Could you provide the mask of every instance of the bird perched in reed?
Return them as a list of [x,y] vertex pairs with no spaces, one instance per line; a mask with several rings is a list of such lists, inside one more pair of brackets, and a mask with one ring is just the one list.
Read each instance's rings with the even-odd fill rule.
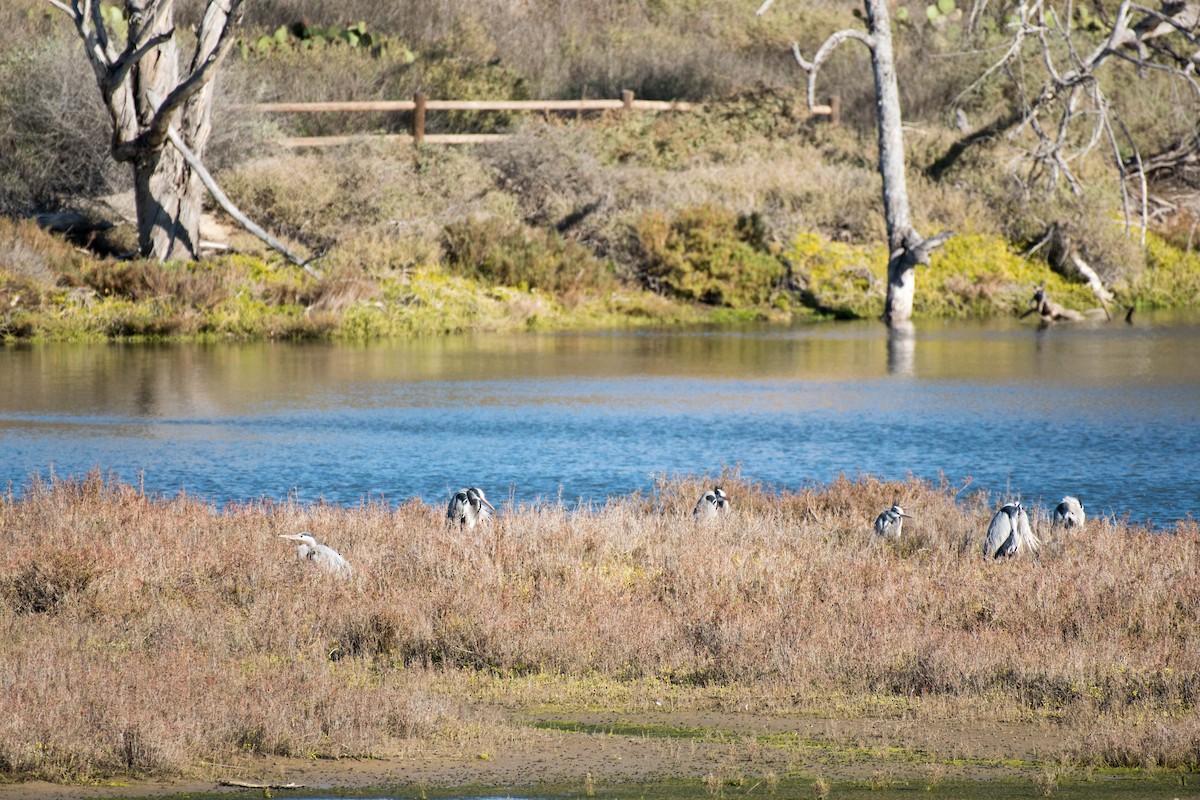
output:
[[694,520],[700,522],[731,514],[731,506],[724,491],[719,487],[714,487],[713,489],[704,493],[697,502],[693,514]]
[[462,488],[452,496],[447,511],[447,520],[449,524],[457,524],[461,527],[473,528],[479,523],[490,520],[494,507],[486,498],[482,489],[475,487]]
[[1061,525],[1069,529],[1075,527],[1083,528],[1087,519],[1081,503],[1078,499],[1072,496],[1065,496],[1056,507],[1052,516],[1052,520],[1055,525]]
[[1021,502],[1005,504],[993,517],[989,525],[983,546],[984,557],[988,559],[1010,558],[1027,549],[1035,553],[1040,549],[1040,542],[1033,533],[1026,513]]
[[892,506],[879,514],[874,523],[874,530],[877,535],[885,537],[900,538],[904,520],[910,518],[898,504],[898,502],[894,502]]
[[326,572],[344,577],[348,576],[353,572],[353,568],[345,558],[335,550],[328,546],[320,543],[308,532],[304,532],[297,534],[282,534],[278,537],[299,542],[296,549],[297,557],[302,560],[311,562]]

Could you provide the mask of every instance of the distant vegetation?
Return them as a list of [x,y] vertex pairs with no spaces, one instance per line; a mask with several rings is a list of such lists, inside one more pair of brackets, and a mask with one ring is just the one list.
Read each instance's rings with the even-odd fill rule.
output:
[[[857,23],[842,4],[783,2],[761,19],[743,2],[587,3],[422,2],[394,4],[276,0],[248,6],[242,39],[217,83],[221,98],[209,163],[228,192],[249,215],[311,256],[320,277],[304,274],[238,232],[223,235],[239,252],[196,265],[158,265],[115,258],[133,247],[133,231],[121,222],[64,246],[28,224],[0,224],[0,335],[7,339],[369,337],[456,330],[878,315],[885,289],[871,88],[863,53],[840,52],[823,75],[823,92],[842,96],[843,124],[833,128],[805,111],[802,78],[787,49],[796,36],[810,54],[827,32]],[[1062,225],[1125,305],[1200,304],[1196,176],[1180,172],[1154,175],[1155,216],[1144,247],[1138,227],[1126,228],[1112,161],[1097,153],[1076,166],[1088,183],[1084,196],[1031,194],[1018,183],[1020,140],[999,139],[974,146],[936,181],[925,173],[960,136],[950,105],[1003,42],[1003,7],[970,29],[960,8],[943,3],[901,2],[896,29],[914,206],[921,229],[959,232],[918,277],[917,315],[1007,315],[1028,308],[1032,285],[1046,280],[1055,300],[1077,309],[1096,305],[1089,292],[1051,270],[1051,247],[1037,247],[1050,223]],[[14,219],[67,206],[100,215],[91,199],[124,190],[129,177],[108,160],[106,120],[75,34],[38,0],[14,0],[0,9],[0,213]],[[262,115],[230,108],[239,101],[409,98],[418,89],[435,98],[615,97],[625,88],[642,97],[703,102],[698,113],[559,115],[429,112],[430,132],[514,130],[516,137],[479,148],[362,145],[327,151],[284,151],[275,143],[280,135],[407,130],[405,114]],[[1108,94],[1122,102],[1124,126],[1146,154],[1191,135],[1199,110],[1155,73],[1134,78],[1113,70]],[[1002,89],[989,86],[960,100],[967,126],[982,127],[1006,102]],[[184,3],[182,23],[199,6]]]

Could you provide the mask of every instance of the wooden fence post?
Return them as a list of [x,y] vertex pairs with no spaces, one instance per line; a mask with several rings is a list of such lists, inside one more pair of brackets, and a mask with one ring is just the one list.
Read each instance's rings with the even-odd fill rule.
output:
[[426,112],[426,96],[424,92],[417,91],[414,95],[414,108],[412,124],[412,132],[414,144],[419,145],[423,142],[425,134]]
[[831,125],[838,125],[840,121],[840,96],[834,95],[829,98],[830,114],[829,120]]
[[621,97],[624,109],[624,110],[628,111],[632,110],[633,105],[634,93],[632,90],[622,90]]

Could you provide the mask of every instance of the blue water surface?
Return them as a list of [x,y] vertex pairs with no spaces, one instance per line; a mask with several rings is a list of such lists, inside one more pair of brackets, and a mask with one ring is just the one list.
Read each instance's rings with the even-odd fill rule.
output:
[[460,485],[480,485],[495,499],[591,501],[651,487],[656,474],[712,474],[738,466],[743,477],[785,489],[864,473],[888,479],[945,477],[994,497],[1051,503],[1068,493],[1080,496],[1089,512],[1163,524],[1195,514],[1200,504],[1200,322],[1178,318],[1038,328],[1016,322],[920,324],[912,336],[892,335],[878,323],[621,333],[480,335],[366,345],[290,344],[127,346],[44,345],[0,348],[0,476],[17,493],[33,474],[80,475],[96,468],[168,497],[183,491],[221,504],[265,498],[355,504],[365,499],[439,503]]

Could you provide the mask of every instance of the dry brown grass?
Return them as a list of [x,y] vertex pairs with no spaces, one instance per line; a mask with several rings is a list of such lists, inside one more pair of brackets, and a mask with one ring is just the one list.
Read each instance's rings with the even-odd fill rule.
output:
[[[464,735],[481,713],[455,699],[453,675],[556,676],[582,681],[748,689],[785,713],[808,697],[836,695],[866,708],[875,698],[942,699],[959,714],[971,706],[1059,718],[1080,762],[1198,765],[1200,744],[1195,712],[1200,686],[1200,531],[1194,522],[1159,533],[1103,519],[1077,535],[1040,531],[1047,543],[1040,558],[985,564],[977,550],[990,510],[983,500],[957,501],[951,488],[840,479],[828,487],[782,495],[732,479],[725,484],[738,512],[731,521],[697,528],[689,515],[700,481],[666,480],[653,492],[574,511],[551,505],[512,507],[490,528],[470,532],[445,528],[439,506],[372,503],[353,508],[263,502],[217,508],[186,497],[162,501],[94,474],[82,481],[34,482],[0,504],[0,771],[14,775],[76,780],[114,772],[180,773],[199,762],[254,754],[331,755],[389,753],[411,741]],[[337,580],[307,568],[275,534],[307,530],[341,551],[357,568],[351,580]],[[899,543],[874,543],[869,522],[896,497],[915,516]]]

